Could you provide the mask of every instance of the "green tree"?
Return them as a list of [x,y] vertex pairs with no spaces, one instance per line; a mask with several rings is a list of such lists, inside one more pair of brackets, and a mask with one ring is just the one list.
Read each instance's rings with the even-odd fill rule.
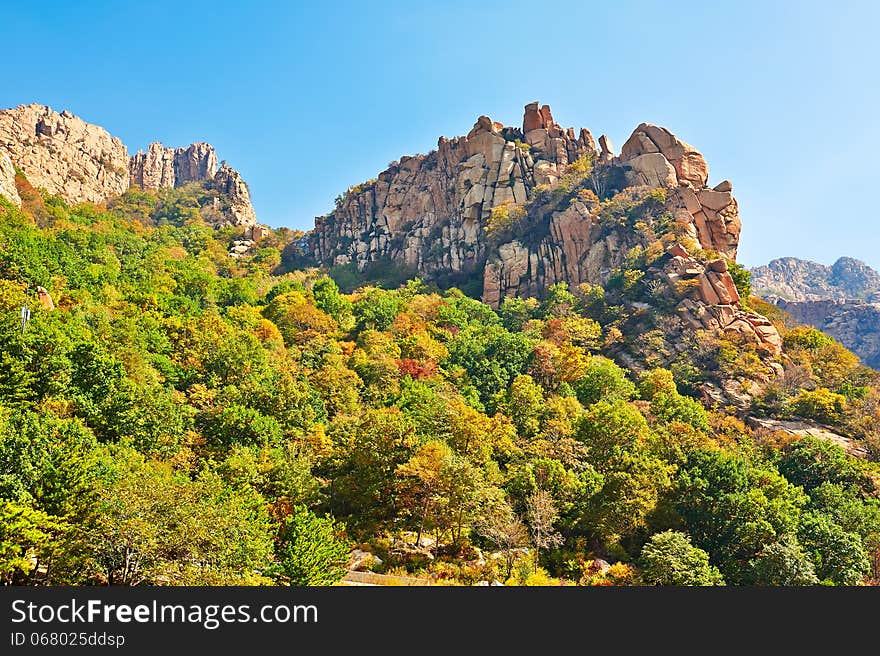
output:
[[347,543],[339,537],[344,528],[329,517],[319,517],[303,506],[296,506],[292,515],[285,519],[280,531],[276,552],[277,563],[273,570],[279,579],[292,586],[324,586],[336,584],[344,577],[349,557],[349,549]]
[[21,504],[0,499],[0,586],[24,582],[40,561],[40,556],[50,549],[62,527],[59,521],[42,512]]
[[756,464],[739,455],[718,450],[699,449],[691,452],[678,475],[677,488],[672,495],[674,509],[696,546],[707,551],[729,584],[750,583],[748,565],[765,546],[777,542],[782,535],[795,535],[803,508],[808,500],[800,488],[794,486],[771,467]]
[[643,571],[642,576],[645,582],[652,585],[691,586],[712,586],[724,584],[723,578],[717,568],[709,564],[709,557],[706,552],[692,545],[689,537],[685,534],[674,531],[666,531],[652,536],[643,548],[641,557]]
[[655,509],[661,494],[670,484],[670,467],[652,453],[650,447],[651,434],[646,420],[636,407],[623,401],[608,402],[600,401],[591,406],[586,414],[581,418],[575,436],[586,448],[587,460],[602,477],[602,488],[586,501],[580,522],[609,543],[631,534],[645,526],[647,515]]
[[826,516],[807,512],[802,520],[798,533],[799,540],[806,553],[811,556],[818,579],[840,585],[854,585],[862,582],[870,570],[870,562],[862,542],[858,535],[846,531]]
[[782,535],[779,540],[764,546],[750,562],[754,577],[754,581],[757,585],[778,586],[802,586],[819,584],[819,580],[815,573],[813,565],[810,559],[795,539],[787,535]]
[[624,370],[608,358],[596,355],[590,358],[584,375],[578,380],[573,385],[579,401],[586,406],[604,400],[609,402],[618,400],[629,401],[635,396],[636,389],[634,384],[628,379]]

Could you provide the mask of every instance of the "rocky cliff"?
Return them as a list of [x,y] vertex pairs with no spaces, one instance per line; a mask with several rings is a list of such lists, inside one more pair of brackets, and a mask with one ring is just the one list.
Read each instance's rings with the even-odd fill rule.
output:
[[213,178],[218,166],[218,158],[212,145],[204,143],[196,143],[184,148],[176,148],[164,147],[161,143],[155,142],[150,144],[146,152],[139,151],[131,158],[129,167],[130,177],[130,184],[146,189],[156,189],[164,187],[178,187],[188,182],[208,180]]
[[146,152],[139,151],[131,158],[124,144],[101,127],[86,122],[67,111],[58,113],[46,106],[31,104],[0,111],[0,194],[17,205],[21,203],[15,184],[15,167],[19,168],[31,185],[61,196],[71,203],[84,202],[101,203],[120,195],[132,186],[147,189],[173,188],[189,183],[200,183],[225,196],[227,210],[226,222],[236,225],[255,226],[256,218],[250,199],[249,189],[238,172],[225,165],[218,169],[218,157],[212,145],[204,143],[194,143],[187,147],[169,148],[159,143],[151,143]]
[[[310,249],[317,259],[327,264],[355,263],[359,271],[382,259],[399,262],[426,277],[484,273],[483,298],[495,306],[503,296],[539,294],[555,282],[604,282],[623,254],[618,234],[608,234],[596,229],[600,220],[589,204],[578,200],[560,208],[543,201],[542,192],[556,188],[571,163],[586,158],[593,162],[591,179],[602,196],[609,197],[624,189],[645,187],[669,189],[664,208],[705,248],[734,259],[741,225],[729,181],[707,188],[708,168],[701,154],[667,130],[647,123],[639,126],[616,157],[606,136],[600,137],[601,151],[588,130],[565,129],[554,122],[549,106],[526,105],[522,127],[506,127],[482,115],[467,136],[452,139],[440,138],[437,150],[426,155],[404,156],[372,181],[349,189],[334,212],[318,218],[310,239]],[[488,243],[485,228],[494,207],[534,205],[537,200],[542,206],[529,209],[530,216],[545,235],[530,245],[516,239],[496,246]]]
[[437,149],[425,155],[403,156],[375,179],[349,189],[330,214],[317,218],[307,248],[316,261],[331,266],[354,266],[368,277],[371,267],[392,264],[442,285],[477,279],[483,283],[479,292],[485,302],[497,307],[506,296],[544,296],[553,284],[563,281],[576,291],[580,285],[621,286],[621,276],[641,291],[628,297],[634,312],[673,315],[664,325],[664,347],[670,358],[681,352],[682,334],[699,330],[732,333],[762,349],[771,360],[781,353],[781,339],[769,320],[743,309],[727,263],[735,260],[741,225],[730,181],[708,187],[708,167],[701,153],[666,129],[650,124],[639,125],[616,156],[607,136],[601,135],[598,148],[590,130],[565,128],[555,123],[549,105],[527,104],[521,126],[505,126],[482,115],[466,136],[439,139]]
[[111,197],[121,195],[129,186],[129,156],[124,144],[101,127],[87,123],[66,110],[58,114],[45,105],[31,104],[0,111],[0,149],[6,152],[11,160],[23,173],[34,187],[42,188],[52,194],[59,194],[69,201],[99,203]]
[[768,265],[754,268],[752,272],[752,285],[755,293],[779,305],[797,322],[813,326],[833,337],[859,356],[865,364],[880,370],[880,273],[859,260],[842,257],[829,267],[810,261],[787,257],[771,261]]
[[21,200],[15,182],[15,171],[13,163],[7,152],[0,151],[0,195],[17,206],[21,206]]

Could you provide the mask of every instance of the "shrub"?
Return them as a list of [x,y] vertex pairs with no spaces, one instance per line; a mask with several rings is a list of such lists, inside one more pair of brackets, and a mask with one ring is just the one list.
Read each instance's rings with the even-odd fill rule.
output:
[[801,390],[797,396],[791,401],[791,407],[794,413],[802,417],[831,424],[838,422],[846,408],[846,397],[840,394],[832,392],[826,388],[821,388],[814,390]]

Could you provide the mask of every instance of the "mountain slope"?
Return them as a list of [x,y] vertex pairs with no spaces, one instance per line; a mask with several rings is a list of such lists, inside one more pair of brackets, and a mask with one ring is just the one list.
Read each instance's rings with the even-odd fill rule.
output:
[[[482,115],[467,136],[440,140],[436,152],[400,159],[375,179],[349,189],[329,215],[317,218],[306,245],[317,263],[354,272],[354,279],[369,280],[375,272],[397,267],[400,278],[416,275],[444,286],[457,285],[495,308],[511,297],[546,297],[557,283],[564,283],[578,296],[588,296],[592,287],[603,289],[603,301],[595,308],[595,319],[624,334],[613,350],[618,361],[637,370],[660,364],[668,366],[693,360],[698,335],[703,331],[731,337],[755,353],[762,364],[747,377],[702,378],[700,389],[706,398],[734,400],[745,410],[753,393],[780,373],[781,338],[770,320],[743,307],[733,274],[740,271],[735,259],[741,225],[730,181],[708,188],[708,167],[702,154],[664,128],[642,123],[615,156],[607,137],[601,136],[598,149],[589,130],[564,129],[554,122],[549,106],[526,105],[522,127],[506,127]],[[655,337],[652,345],[637,336],[648,333]]]
[[[527,253],[526,273],[503,287],[496,308],[441,284],[443,251],[424,279],[399,279],[386,290],[368,283],[397,245],[336,267],[294,266],[319,231],[308,237],[283,228],[266,232],[256,248],[229,251],[250,229],[224,219],[226,197],[200,177],[200,151],[153,149],[153,172],[139,184],[102,203],[69,203],[12,171],[20,206],[0,198],[0,568],[0,585],[301,585],[338,582],[348,568],[363,568],[435,582],[467,585],[498,580],[510,585],[773,584],[791,582],[848,585],[880,581],[879,507],[880,377],[833,340],[812,328],[778,326],[743,305],[749,276],[733,261],[734,205],[728,185],[704,189],[705,167],[694,151],[658,128],[645,125],[618,159],[609,150],[556,165],[556,178],[530,188],[526,200],[492,207],[477,223],[482,262],[508,270],[507,250]],[[547,129],[548,112],[531,108],[526,117],[534,143]],[[555,248],[564,256],[558,273],[539,262]],[[419,198],[418,188],[400,189],[402,206]],[[752,297],[747,302],[771,317],[777,308]],[[530,181],[549,161],[536,150]],[[345,294],[328,274],[348,278],[353,291]],[[481,128],[475,140],[495,141]]]

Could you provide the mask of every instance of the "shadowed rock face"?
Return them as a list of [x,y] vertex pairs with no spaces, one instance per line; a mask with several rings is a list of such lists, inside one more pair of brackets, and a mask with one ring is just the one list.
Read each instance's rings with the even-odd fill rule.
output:
[[33,186],[61,196],[71,203],[85,202],[100,203],[120,195],[132,186],[148,189],[172,188],[194,182],[204,183],[229,196],[229,224],[252,226],[257,223],[248,188],[238,172],[227,166],[218,169],[218,158],[212,145],[205,143],[196,143],[180,148],[171,148],[152,142],[146,152],[139,151],[131,158],[124,144],[101,127],[86,122],[67,111],[58,113],[43,105],[31,104],[0,111],[0,194],[18,206],[21,202],[14,181],[14,166],[18,167]]

